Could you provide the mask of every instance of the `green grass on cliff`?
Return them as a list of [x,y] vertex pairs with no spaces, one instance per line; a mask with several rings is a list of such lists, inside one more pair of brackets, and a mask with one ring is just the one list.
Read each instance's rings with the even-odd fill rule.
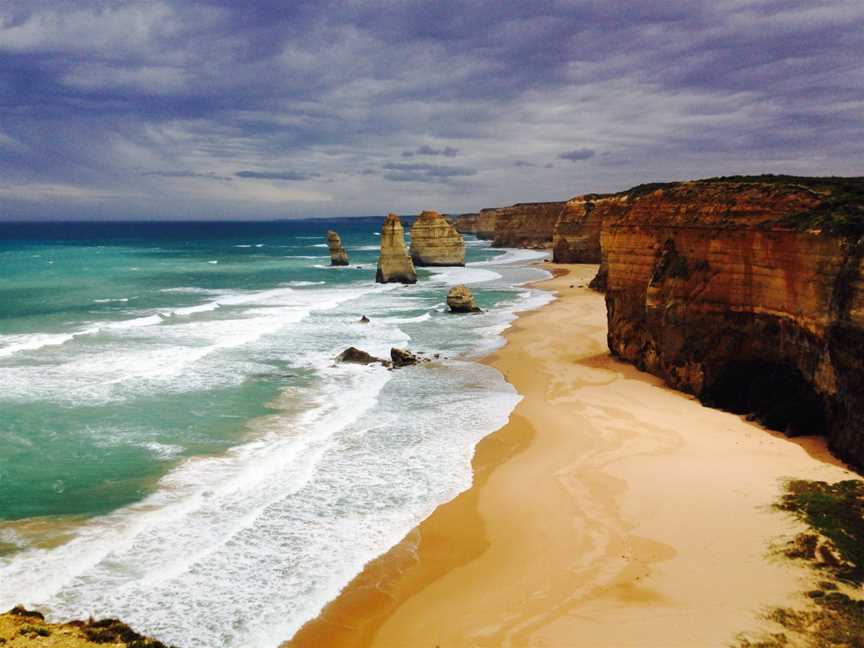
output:
[[864,481],[848,480],[831,484],[819,481],[793,480],[787,483],[784,493],[774,507],[792,515],[807,526],[807,531],[800,533],[781,549],[782,556],[797,561],[804,561],[821,579],[816,589],[805,592],[802,599],[805,603],[799,608],[773,608],[766,612],[765,618],[782,630],[753,637],[741,635],[733,645],[737,648],[778,648],[786,646],[805,646],[809,648],[864,648],[864,601],[859,597],[864,581]]
[[788,483],[784,495],[776,505],[778,509],[790,513],[803,522],[820,538],[828,541],[823,545],[831,548],[817,553],[801,556],[814,562],[815,567],[828,572],[836,578],[852,585],[861,586],[864,582],[864,482],[857,480],[840,481],[834,484],[816,481],[795,480]]
[[[697,185],[704,185],[722,183],[751,184],[764,184],[792,188],[802,188],[823,196],[823,202],[812,210],[790,215],[783,219],[780,224],[799,229],[820,229],[831,233],[850,236],[864,236],[864,177],[814,177],[765,174],[763,175],[745,175],[725,176],[702,179],[693,182]],[[686,184],[682,182],[649,183],[636,186],[620,193],[634,199],[661,189],[670,189]]]

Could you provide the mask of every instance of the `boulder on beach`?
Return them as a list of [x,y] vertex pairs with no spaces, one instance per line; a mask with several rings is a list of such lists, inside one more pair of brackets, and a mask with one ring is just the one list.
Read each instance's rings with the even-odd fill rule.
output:
[[331,259],[331,266],[345,266],[349,265],[348,253],[342,245],[340,236],[334,230],[329,230],[327,233],[327,242]]
[[418,364],[422,360],[418,356],[406,350],[395,348],[391,348],[390,354],[393,367],[397,368],[407,366]]
[[352,346],[345,350],[336,357],[337,361],[341,363],[362,364],[371,364],[376,363],[387,364],[387,361],[376,357],[362,350]]
[[397,215],[391,213],[386,218],[381,230],[381,247],[376,276],[376,283],[397,283],[414,284],[417,280],[416,272],[412,261],[406,250],[404,239],[404,230],[401,222]]
[[467,313],[480,312],[481,310],[476,304],[472,292],[465,285],[456,285],[451,288],[448,293],[446,303],[452,313]]
[[423,211],[413,224],[411,228],[411,241],[410,252],[413,262],[417,266],[465,266],[465,251],[463,238],[456,229],[446,218],[436,211]]

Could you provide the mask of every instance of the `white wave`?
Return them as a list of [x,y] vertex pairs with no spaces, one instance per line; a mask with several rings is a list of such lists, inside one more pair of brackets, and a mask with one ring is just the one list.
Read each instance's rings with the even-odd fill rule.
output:
[[210,264],[217,264],[220,262],[217,260],[211,260],[207,262]]
[[156,442],[147,442],[140,445],[149,451],[157,458],[161,460],[169,460],[178,456],[183,452],[184,448],[181,446]]
[[45,347],[61,345],[84,332],[80,333],[44,334],[28,334],[0,336],[0,343],[4,344],[0,348],[0,357],[6,357],[21,352],[35,350]]
[[301,287],[326,284],[326,281],[303,281],[300,280],[296,281],[289,281],[286,285],[294,287]]
[[93,302],[96,303],[101,303],[124,302],[128,302],[130,298],[106,298],[102,299],[94,299]]
[[323,248],[327,248],[329,244],[325,243],[320,243],[318,244],[311,244],[310,247]]
[[237,244],[239,245],[235,245],[232,247],[239,248],[250,248],[253,246],[249,244]]
[[503,254],[494,258],[485,261],[473,262],[466,264],[471,267],[486,266],[509,265],[518,265],[550,258],[552,252],[541,250],[515,249],[505,249]]
[[500,274],[491,270],[481,269],[467,266],[465,267],[439,267],[425,268],[434,274],[433,281],[443,283],[448,285],[465,284],[478,284],[493,281],[501,278]]
[[168,293],[189,294],[222,294],[225,292],[221,290],[194,287],[178,287],[174,288],[169,288],[161,289],[160,292]]
[[400,318],[397,317],[383,318],[383,321],[389,324],[391,323],[395,324],[414,323],[418,323],[427,321],[431,319],[431,314],[427,312],[420,315],[414,317]]

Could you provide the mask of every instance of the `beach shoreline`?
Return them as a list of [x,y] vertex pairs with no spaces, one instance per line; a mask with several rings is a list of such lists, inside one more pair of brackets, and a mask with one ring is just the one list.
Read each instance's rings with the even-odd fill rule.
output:
[[838,480],[853,474],[828,453],[821,439],[786,439],[730,414],[705,408],[693,398],[662,386],[661,381],[610,357],[607,347],[604,297],[586,288],[597,266],[544,264],[555,276],[534,286],[556,292],[559,299],[539,309],[523,313],[504,334],[506,345],[482,361],[498,369],[523,397],[504,427],[483,439],[475,449],[473,486],[439,508],[391,550],[368,565],[318,617],[305,625],[285,646],[657,646],[728,645],[738,632],[761,628],[760,612],[767,606],[789,603],[808,576],[805,569],[767,559],[769,544],[798,530],[794,522],[771,509],[785,478]]

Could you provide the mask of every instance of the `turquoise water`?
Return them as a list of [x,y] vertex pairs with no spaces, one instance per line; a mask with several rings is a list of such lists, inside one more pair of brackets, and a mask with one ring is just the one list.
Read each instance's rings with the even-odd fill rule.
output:
[[[1,225],[0,239],[0,607],[23,602],[58,618],[117,615],[148,633],[181,646],[276,646],[319,610],[370,559],[387,549],[439,504],[470,485],[470,460],[475,442],[501,425],[519,398],[497,372],[470,359],[495,347],[515,312],[549,298],[520,285],[543,274],[527,265],[537,252],[491,250],[481,241],[468,241],[468,267],[420,270],[417,286],[374,284],[380,218],[266,223]],[[391,345],[443,356],[440,362],[401,370],[335,365],[332,358],[351,344],[385,357]],[[444,311],[446,291],[454,283],[468,283],[485,313],[457,317]],[[339,230],[352,261],[348,268],[330,268],[324,235],[328,228]]]

